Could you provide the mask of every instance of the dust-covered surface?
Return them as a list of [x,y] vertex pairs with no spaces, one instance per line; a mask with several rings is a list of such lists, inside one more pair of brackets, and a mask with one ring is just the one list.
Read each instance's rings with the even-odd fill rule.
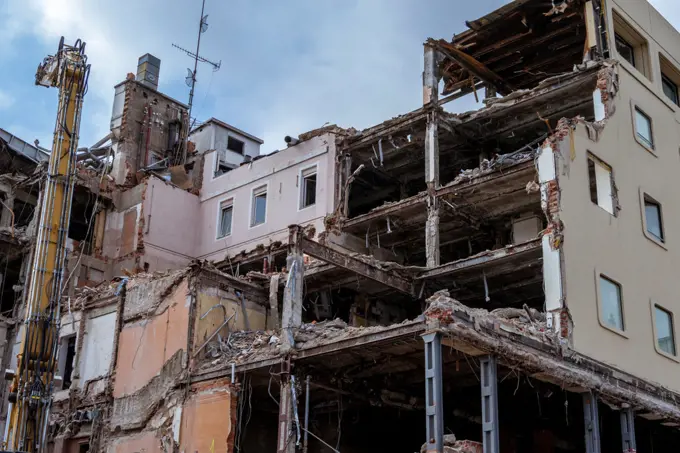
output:
[[[457,440],[454,434],[445,434],[443,437],[443,453],[483,453],[483,447],[482,443],[468,440]],[[421,446],[420,453],[426,453],[428,449],[428,444],[426,443]]]
[[[266,331],[243,331],[233,332],[224,337],[218,336],[205,347],[207,351],[198,367],[197,371],[201,373],[225,369],[232,364],[242,364],[266,360],[279,357],[285,354],[280,332],[271,330]],[[340,341],[356,338],[382,332],[410,324],[414,320],[406,320],[401,323],[385,326],[354,327],[340,319],[304,324],[293,332],[296,350],[306,350]]]

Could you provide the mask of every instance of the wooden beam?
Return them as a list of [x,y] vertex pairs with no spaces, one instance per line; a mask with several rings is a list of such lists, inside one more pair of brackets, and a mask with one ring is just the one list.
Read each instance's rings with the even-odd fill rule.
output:
[[503,78],[472,56],[466,53],[454,46],[444,40],[435,41],[435,39],[428,41],[447,57],[455,61],[461,66],[485,82],[496,86],[501,94],[506,95],[515,89],[506,83]]
[[345,269],[399,291],[415,297],[415,293],[412,282],[391,272],[381,269],[374,265],[321,244],[305,237],[301,237],[300,243],[303,253]]

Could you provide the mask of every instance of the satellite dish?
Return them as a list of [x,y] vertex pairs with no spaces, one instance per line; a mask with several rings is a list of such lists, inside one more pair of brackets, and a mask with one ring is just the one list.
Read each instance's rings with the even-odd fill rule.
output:
[[208,25],[207,21],[208,15],[206,15],[202,17],[201,22],[201,33],[203,33],[207,31],[208,29]]
[[185,83],[190,87],[192,86],[194,79],[194,72],[187,68],[187,76],[185,79]]

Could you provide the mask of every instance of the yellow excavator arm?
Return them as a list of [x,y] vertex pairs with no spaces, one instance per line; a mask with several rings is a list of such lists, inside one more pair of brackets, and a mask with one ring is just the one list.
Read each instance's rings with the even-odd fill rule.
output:
[[36,75],[36,85],[59,88],[59,99],[54,137],[45,186],[40,195],[39,223],[35,245],[33,252],[25,306],[24,322],[19,333],[22,339],[16,370],[13,375],[10,390],[10,414],[5,442],[5,448],[11,451],[44,452],[50,406],[56,370],[61,297],[66,258],[66,242],[68,233],[75,176],[76,154],[83,97],[86,93],[89,67],[85,53],[85,43],[78,40],[73,46],[65,45],[63,36],[56,54],[48,57],[39,65]]

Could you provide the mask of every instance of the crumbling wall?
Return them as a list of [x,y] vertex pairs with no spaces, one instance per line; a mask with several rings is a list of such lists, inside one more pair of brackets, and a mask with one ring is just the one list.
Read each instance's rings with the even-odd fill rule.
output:
[[188,292],[188,281],[184,278],[174,286],[173,276],[134,287],[126,296],[126,308],[124,314],[125,323],[120,333],[115,383],[113,391],[114,398],[131,395],[140,390],[159,374],[167,362],[180,350],[185,355],[188,335],[190,300],[187,296]]
[[107,449],[107,453],[129,453],[133,452],[156,453],[162,453],[161,444],[160,440],[156,437],[156,433],[152,431],[149,431],[117,439],[112,442]]
[[191,396],[185,402],[182,409],[182,417],[180,433],[180,451],[197,452],[231,453],[233,450],[237,418],[238,389],[225,379],[192,385]]

